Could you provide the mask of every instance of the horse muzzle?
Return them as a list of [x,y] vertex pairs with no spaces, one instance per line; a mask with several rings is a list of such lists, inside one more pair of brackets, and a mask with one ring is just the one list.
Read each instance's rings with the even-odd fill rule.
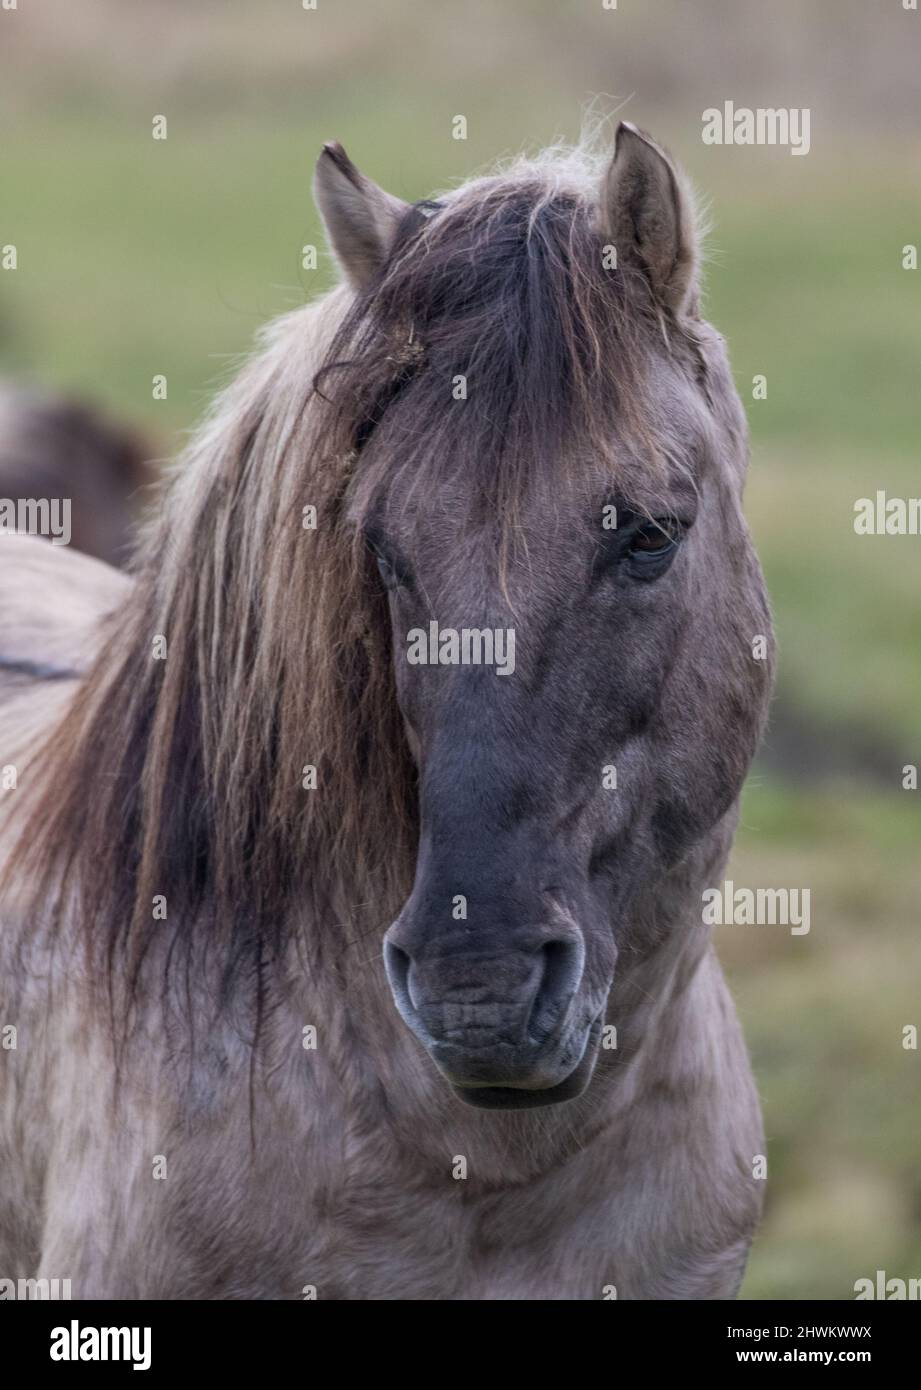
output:
[[578,996],[584,968],[584,948],[580,931],[572,926],[549,925],[515,932],[501,950],[464,930],[452,937],[428,938],[400,918],[385,936],[384,959],[393,998],[403,1020],[425,1048],[460,1100],[481,1108],[514,1109],[549,1105],[574,1098],[588,1085],[597,1052],[601,1018],[586,1018]]

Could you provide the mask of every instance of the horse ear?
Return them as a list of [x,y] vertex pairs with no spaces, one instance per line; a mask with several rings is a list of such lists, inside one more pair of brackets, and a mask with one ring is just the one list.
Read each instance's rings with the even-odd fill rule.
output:
[[693,201],[680,175],[663,150],[628,121],[619,123],[614,154],[604,178],[601,201],[604,230],[614,244],[620,264],[639,264],[647,275],[657,300],[677,316],[695,309],[698,256]]
[[409,206],[387,193],[359,172],[338,142],[324,144],[316,166],[313,184],[314,197],[323,219],[330,246],[347,278],[355,288],[362,289],[383,265],[391,249],[399,223]]

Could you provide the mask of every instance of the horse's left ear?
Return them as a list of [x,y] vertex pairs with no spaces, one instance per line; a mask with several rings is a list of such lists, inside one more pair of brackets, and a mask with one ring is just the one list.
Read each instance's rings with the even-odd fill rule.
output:
[[342,146],[337,141],[324,145],[316,166],[313,184],[314,197],[323,219],[330,245],[348,280],[358,289],[363,288],[384,264],[390,252],[400,221],[408,208],[407,204],[387,193],[366,177],[353,165]]
[[618,265],[639,264],[647,275],[657,301],[677,316],[696,310],[698,253],[693,203],[681,177],[663,150],[632,124],[622,121],[618,127],[614,154],[603,181],[601,207],[604,234],[610,238],[617,251]]

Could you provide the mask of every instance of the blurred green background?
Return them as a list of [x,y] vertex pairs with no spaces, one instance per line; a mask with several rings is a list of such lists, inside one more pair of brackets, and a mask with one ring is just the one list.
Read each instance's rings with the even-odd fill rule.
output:
[[[902,1027],[921,1024],[921,793],[901,789],[902,765],[920,763],[919,537],[856,537],[852,505],[880,488],[900,497],[919,496],[919,274],[902,268],[902,246],[921,243],[921,16],[894,0],[622,1],[611,11],[600,0],[332,3],[305,11],[299,1],[21,0],[16,11],[0,11],[0,244],[17,244],[19,269],[0,273],[0,370],[87,397],[148,428],[160,454],[171,454],[261,322],[331,283],[325,252],[316,271],[301,269],[301,246],[323,243],[308,188],[320,141],[337,137],[363,169],[398,195],[415,199],[469,175],[502,154],[577,135],[586,103],[623,111],[678,154],[711,207],[706,312],[727,337],[754,444],[747,506],[776,610],[782,667],[772,732],[746,791],[741,832],[728,874],[738,885],[810,887],[813,929],[801,938],[780,927],[721,928],[721,951],[748,1035],[765,1109],[770,1165],[766,1214],[743,1289],[746,1298],[849,1299],[860,1276],[921,1276],[920,1053],[902,1049]],[[811,108],[811,152],[800,158],[781,148],[704,147],[700,112],[729,98],[738,105]],[[167,374],[168,400],[152,399],[151,377]],[[452,117],[467,116],[468,140],[452,139]],[[151,139],[155,115],[168,117],[168,140]],[[753,375],[767,376],[767,400],[752,399]]]

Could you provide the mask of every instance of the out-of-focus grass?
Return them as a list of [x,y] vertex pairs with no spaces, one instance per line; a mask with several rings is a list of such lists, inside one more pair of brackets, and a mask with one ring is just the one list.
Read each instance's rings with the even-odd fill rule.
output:
[[746,1298],[853,1299],[855,1280],[881,1269],[904,1278],[921,1270],[921,1171],[918,1167],[919,1094],[921,1090],[921,1052],[903,1048],[903,1028],[921,1025],[918,984],[921,973],[921,938],[917,930],[921,885],[921,792],[871,796],[861,784],[794,794],[755,776],[747,787],[738,842],[726,874],[737,886],[810,888],[810,932],[796,937],[784,926],[726,926],[718,929],[718,947],[744,1022],[764,1106],[769,1166],[765,1219],[751,1257],[743,1294]]
[[766,573],[777,620],[781,688],[831,737],[836,723],[864,725],[893,748],[888,767],[880,770],[898,790],[903,760],[921,763],[921,722],[919,716],[921,681],[921,585],[921,536],[864,536],[854,533],[854,502],[860,497],[874,498],[877,488],[901,498],[919,495],[918,460],[908,451],[859,448],[849,441],[829,442],[819,451],[811,451],[796,440],[761,445],[756,437],[745,506]]
[[[729,164],[695,160],[698,183],[705,176],[713,229],[708,241],[708,312],[729,340],[736,382],[747,405],[755,439],[771,442],[796,440],[801,459],[827,478],[833,492],[840,446],[863,450],[868,476],[877,477],[881,458],[894,451],[916,452],[921,406],[916,384],[916,364],[921,336],[921,272],[902,269],[902,247],[917,243],[921,197],[906,179],[902,158],[875,164],[859,162],[859,173],[830,162],[816,171],[809,158],[789,160],[794,170],[768,163],[757,183],[748,184],[749,162],[736,161],[734,179]],[[768,377],[768,400],[752,401],[751,381],[758,372]]]
[[[835,167],[810,176],[805,159],[783,180],[774,167],[759,188],[746,190],[723,180],[714,196],[708,311],[729,341],[735,379],[749,416],[754,449],[746,506],[767,575],[777,617],[781,657],[781,687],[818,725],[865,724],[892,742],[892,786],[897,788],[902,756],[918,762],[921,643],[916,638],[921,614],[921,537],[858,536],[854,530],[854,502],[882,490],[895,497],[918,496],[921,399],[915,378],[921,342],[921,273],[902,269],[902,247],[916,242],[921,200],[902,183],[902,161],[872,171],[862,166],[859,180]],[[752,379],[757,373],[767,377],[767,400],[753,400]]]
[[[365,92],[363,101],[330,99],[320,124],[316,113],[282,124],[238,117],[192,123],[171,119],[166,141],[152,139],[150,114],[139,112],[134,123],[105,124],[97,117],[30,122],[3,146],[1,161],[5,207],[4,240],[18,245],[19,269],[0,278],[0,370],[34,369],[48,381],[94,397],[165,432],[190,425],[237,354],[247,350],[260,323],[332,284],[333,272],[311,196],[313,166],[324,139],[339,138],[360,164],[395,193],[413,200],[456,180],[497,153],[488,143],[488,121],[465,143],[450,139],[451,108],[446,102],[420,125],[411,100],[395,111],[382,133],[373,92]],[[302,269],[301,247],[315,244],[321,258],[316,271]],[[151,378],[163,372],[169,380],[167,401],[153,400]]]

